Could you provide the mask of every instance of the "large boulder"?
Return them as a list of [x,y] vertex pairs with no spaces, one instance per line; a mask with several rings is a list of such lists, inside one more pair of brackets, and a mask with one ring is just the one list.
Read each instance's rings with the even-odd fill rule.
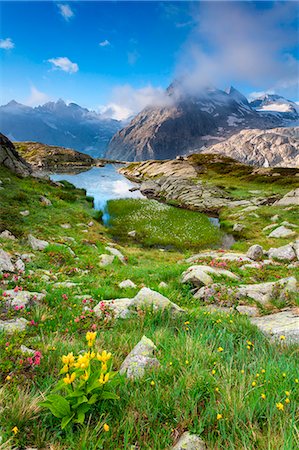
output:
[[151,340],[144,335],[142,338],[125,359],[120,368],[120,374],[126,374],[127,377],[131,379],[135,379],[143,377],[146,369],[155,368],[159,367],[160,363],[154,355],[156,348],[155,344]]
[[279,226],[279,227],[274,229],[268,236],[270,238],[284,238],[293,236],[297,233],[296,232],[284,226]]
[[293,190],[286,194],[283,198],[279,200],[274,203],[274,206],[284,206],[295,205],[299,206],[299,188],[298,188],[294,190]]
[[28,240],[29,244],[33,250],[37,250],[41,251],[45,249],[49,244],[50,243],[44,240],[41,240],[37,238],[36,239],[32,234],[28,235]]
[[0,132],[0,164],[5,166],[13,172],[19,175],[24,177],[29,176],[32,172],[31,166],[20,156],[12,142],[5,136]]
[[255,244],[256,245],[252,245],[248,250],[246,254],[247,257],[253,260],[258,261],[263,259],[263,255],[264,255],[263,251],[263,247],[259,245]]
[[0,331],[2,331],[9,334],[12,334],[16,332],[21,332],[25,330],[27,325],[29,322],[24,318],[16,318],[18,319],[14,319],[5,321],[0,320]]
[[172,447],[172,450],[205,450],[208,448],[207,447],[204,441],[198,436],[194,434],[192,434],[188,432],[184,432],[177,443],[177,444]]
[[173,313],[180,313],[185,311],[158,292],[152,290],[148,288],[144,287],[138,293],[135,297],[131,298],[124,298],[109,300],[102,300],[99,304],[95,306],[94,311],[97,316],[102,316],[103,307],[106,307],[112,310],[116,318],[127,318],[135,314],[137,310],[144,308],[152,307],[155,310],[162,309],[160,310],[169,309]]
[[268,304],[273,297],[278,291],[278,296],[287,292],[294,293],[298,292],[297,282],[294,276],[278,280],[277,282],[269,282],[257,284],[247,285],[241,285],[237,290],[237,294],[238,298],[248,297],[254,300],[263,305]]
[[299,315],[297,310],[293,309],[289,309],[284,311],[277,313],[265,316],[250,319],[252,323],[258,327],[263,332],[268,335],[278,339],[282,336],[286,337],[285,342],[290,343],[299,343]]
[[126,259],[126,257],[117,249],[113,247],[109,246],[105,247],[105,249],[112,255],[117,257],[123,264],[127,264]]
[[213,283],[213,278],[209,274],[218,276],[222,276],[237,280],[238,276],[227,270],[219,268],[214,268],[209,266],[203,265],[195,265],[188,268],[182,275],[182,283],[186,283],[189,282],[194,285],[200,287],[204,285],[209,285]]
[[295,259],[296,259],[296,254],[294,249],[291,244],[287,244],[287,245],[279,247],[280,248],[270,248],[268,252],[268,255],[270,259],[284,260],[291,261]]
[[33,301],[40,301],[44,299],[45,298],[45,294],[43,293],[26,291],[20,290],[16,291],[12,289],[13,290],[9,290],[5,291],[5,297],[7,306],[12,307],[24,307],[31,303]]
[[13,272],[15,269],[13,264],[11,260],[11,255],[0,248],[0,272],[4,271]]

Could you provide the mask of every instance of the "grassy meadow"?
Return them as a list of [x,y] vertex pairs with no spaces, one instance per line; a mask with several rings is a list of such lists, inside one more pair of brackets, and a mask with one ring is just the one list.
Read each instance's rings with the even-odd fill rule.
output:
[[[183,261],[197,249],[216,245],[220,234],[203,215],[141,200],[114,201],[108,204],[112,219],[111,227],[106,229],[83,190],[74,189],[68,182],[58,186],[48,181],[35,179],[20,179],[4,168],[0,168],[0,177],[3,188],[0,192],[0,230],[9,229],[18,239],[14,241],[0,238],[1,248],[12,254],[34,253],[23,274],[0,274],[0,320],[23,317],[30,321],[24,332],[11,335],[0,333],[0,450],[9,449],[93,450],[98,449],[170,450],[183,432],[188,431],[200,435],[210,449],[249,450],[294,450],[299,448],[298,419],[299,379],[299,359],[298,346],[269,341],[245,316],[210,311],[192,297],[189,286],[180,284],[181,273],[189,266]],[[156,355],[161,365],[156,371],[147,371],[144,378],[132,382],[121,375],[115,390],[119,400],[108,400],[96,405],[82,424],[74,423],[61,430],[60,420],[40,405],[61,378],[62,356],[72,352],[76,355],[87,349],[86,332],[94,330],[97,334],[93,349],[100,352],[106,350],[112,353],[113,370],[117,371],[127,355],[144,334],[157,345]],[[134,296],[143,285],[156,290],[186,310],[183,315],[171,316],[169,312],[140,311],[133,319],[99,319],[92,310],[101,300]],[[261,230],[268,222],[269,217],[277,212],[286,220],[295,221],[295,210],[274,210],[266,206],[260,209],[261,224],[252,216],[246,214],[247,231],[235,245],[236,249],[247,249],[250,243],[263,243],[267,248],[273,244]],[[240,277],[240,283],[272,281],[295,273],[284,264],[257,269],[240,270],[240,263],[232,262],[226,266]],[[9,289],[20,289],[46,293],[45,299],[21,310],[6,309],[4,292]],[[116,246],[127,258],[126,266],[116,259],[111,265],[100,267],[99,257],[113,237],[117,242]],[[29,233],[51,244],[43,251],[34,251],[28,246],[27,237]],[[40,364],[34,364],[19,350],[22,344],[41,353]],[[289,298],[281,305],[274,298],[271,307],[274,312],[279,307],[298,304],[298,298]],[[122,289],[117,284],[130,278],[138,287]],[[230,230],[232,212],[224,211],[221,219]],[[44,206],[39,199],[40,194],[52,201],[52,206]],[[126,236],[130,230],[136,230],[137,241]],[[67,282],[75,283],[68,288],[54,283]],[[26,217],[19,214],[24,210],[30,211]],[[158,287],[163,280],[167,287]],[[60,225],[71,224],[67,230]]]

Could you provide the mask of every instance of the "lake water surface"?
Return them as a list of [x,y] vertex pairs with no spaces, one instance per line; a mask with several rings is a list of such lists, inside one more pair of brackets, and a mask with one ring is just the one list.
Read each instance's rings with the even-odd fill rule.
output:
[[95,167],[87,171],[75,174],[53,174],[49,177],[54,181],[58,181],[65,180],[71,183],[78,188],[84,188],[86,191],[88,196],[92,196],[94,199],[94,206],[96,210],[103,210],[103,222],[106,223],[110,220],[106,210],[106,205],[108,200],[124,198],[143,198],[142,194],[138,191],[131,192],[130,189],[138,185],[131,182],[122,175],[117,172],[117,167],[112,164],[108,164],[103,167]]

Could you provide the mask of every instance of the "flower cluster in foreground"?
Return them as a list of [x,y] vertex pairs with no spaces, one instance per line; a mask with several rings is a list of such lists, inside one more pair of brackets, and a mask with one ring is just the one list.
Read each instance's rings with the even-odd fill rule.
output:
[[[86,339],[89,350],[76,356],[71,352],[61,358],[63,366],[59,374],[64,376],[57,384],[52,394],[48,395],[42,405],[50,410],[54,416],[61,419],[61,427],[64,428],[69,424],[73,422],[83,424],[86,413],[100,412],[104,400],[117,400],[118,396],[113,392],[115,387],[120,382],[116,372],[111,372],[112,364],[112,354],[104,350],[101,352],[95,352],[94,348],[97,332],[88,331],[86,334]],[[108,431],[109,427],[106,423],[103,431]],[[57,390],[64,394],[56,394]]]

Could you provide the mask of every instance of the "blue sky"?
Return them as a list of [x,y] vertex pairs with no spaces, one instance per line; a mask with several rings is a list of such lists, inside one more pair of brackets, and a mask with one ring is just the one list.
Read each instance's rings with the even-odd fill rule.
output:
[[199,83],[209,82],[223,88],[228,84],[233,84],[247,95],[268,90],[281,93],[298,101],[298,59],[296,13],[297,6],[295,2],[250,2],[111,2],[52,2],[10,2],[0,2],[2,18],[0,36],[1,74],[1,104],[6,103],[13,98],[30,106],[61,98],[90,108],[109,112],[117,118],[139,110],[147,103],[155,102],[174,77],[186,78],[186,86],[194,88]]

